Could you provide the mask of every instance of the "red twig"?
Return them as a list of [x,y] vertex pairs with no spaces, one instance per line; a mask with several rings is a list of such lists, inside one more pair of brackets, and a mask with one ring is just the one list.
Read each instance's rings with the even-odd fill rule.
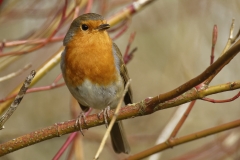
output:
[[[53,83],[51,85],[39,87],[31,88],[27,90],[26,94],[29,93],[43,91],[54,89],[62,86],[66,84],[64,82],[59,84]],[[0,100],[0,103],[2,103],[8,100],[15,98],[17,94],[12,94],[14,95],[11,95],[7,97]]]
[[[62,86],[66,84],[64,83],[57,84],[60,79],[62,78],[62,74],[59,74],[52,84],[47,86],[37,87],[28,89],[26,93],[26,94],[29,93],[42,91],[54,89]],[[12,94],[14,95],[11,95],[6,98],[0,100],[0,103],[4,102],[11,99],[15,98],[17,94]]]
[[174,138],[175,138],[178,132],[184,123],[192,109],[195,104],[196,100],[192,101],[189,105],[187,109],[179,121],[178,124],[177,124],[169,137],[169,139]]
[[53,83],[55,83],[55,84],[62,78],[62,74],[59,74],[56,79],[55,79]]
[[88,0],[87,6],[85,12],[86,13],[90,13],[91,9],[92,9],[93,1],[94,0]]
[[57,27],[56,28],[48,38],[46,43],[56,34],[62,25],[66,18],[66,12],[68,1],[69,0],[65,0],[65,3],[62,9],[62,14],[61,19]]
[[[2,54],[1,53],[0,57],[14,55],[19,55],[29,53],[41,48],[50,41],[51,41],[51,40],[53,37],[58,31],[59,30],[63,23],[66,19],[66,12],[67,4],[68,0],[65,0],[65,3],[62,9],[62,14],[61,19],[58,25],[55,30],[51,33],[49,37],[44,40],[43,43],[41,43],[36,46],[24,51],[11,52]],[[2,43],[1,47],[1,51],[2,50],[4,46],[3,44],[5,43]]]
[[61,157],[64,152],[68,147],[73,140],[74,140],[78,133],[79,132],[73,132],[75,133],[71,133],[69,137],[67,139],[63,145],[57,153],[53,158],[53,160],[57,160]]
[[[65,142],[58,152],[56,154],[53,159],[54,160],[58,160],[68,147],[77,135],[78,133],[79,132],[74,132],[73,134],[72,132]],[[92,109],[91,107],[88,112],[85,113],[85,116],[87,116],[91,113]]]
[[217,39],[218,32],[217,25],[214,25],[213,29],[212,40],[212,47],[211,54],[210,58],[211,57],[210,63],[211,65],[214,61],[214,52]]
[[124,26],[127,25],[129,25],[129,20],[127,19],[125,20],[123,20],[120,24],[113,28],[108,29],[108,31],[109,33],[114,32],[118,30]]
[[30,93],[35,92],[44,91],[56,88],[60,87],[64,85],[65,85],[64,81],[63,83],[57,84],[53,83],[49,86],[45,86],[33,88],[29,89],[29,90],[28,94],[29,93],[32,92]]
[[[65,37],[63,36],[53,37],[57,32],[60,27],[67,18],[73,13],[74,9],[71,10],[67,16],[65,14],[67,5],[66,7],[66,3],[67,4],[65,0],[65,4],[62,10],[62,17],[58,27],[55,30],[49,37],[42,39],[24,40],[15,41],[9,42],[5,42],[3,41],[0,46],[0,53],[2,53],[3,48],[6,47],[11,47],[16,45],[29,44],[39,44],[35,47],[33,47],[27,50],[23,51],[11,52],[0,55],[0,57],[4,56],[15,55],[19,55],[29,53],[38,49],[42,47],[49,42],[53,42],[62,40]],[[56,16],[53,17],[56,18]]]
[[132,59],[134,54],[133,53],[138,49],[136,48],[135,48],[130,52],[129,53],[130,47],[135,37],[136,33],[137,32],[134,32],[130,35],[127,47],[124,54],[123,59],[126,65],[131,59]]
[[222,100],[216,100],[208,98],[202,98],[202,100],[214,103],[224,103],[233,101],[239,97],[240,96],[240,92],[237,93],[239,94],[237,94],[233,97],[228,99]]
[[101,4],[100,10],[100,12],[103,16],[107,10],[108,6],[108,2],[107,4],[108,1],[106,0],[102,0],[100,6]]
[[29,49],[25,51],[19,51],[15,52],[3,53],[0,52],[1,53],[0,56],[1,57],[15,55],[20,55],[32,52],[43,47],[44,45],[45,44],[40,44],[36,46],[31,48],[32,49]]
[[123,35],[123,33],[127,30],[129,26],[126,24],[121,28],[121,29],[112,39],[112,40],[116,40],[118,38],[122,35]]
[[[24,40],[13,41],[7,42],[2,42],[3,45],[4,43],[4,47],[11,47],[19,45],[28,44],[35,44],[42,43],[46,43],[47,39],[45,38],[41,39],[40,39]],[[63,40],[64,36],[63,35],[61,36],[52,37],[48,42],[54,42]]]

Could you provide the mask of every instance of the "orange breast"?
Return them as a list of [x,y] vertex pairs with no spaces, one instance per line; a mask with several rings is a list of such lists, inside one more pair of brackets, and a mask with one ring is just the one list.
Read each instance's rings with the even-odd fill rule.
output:
[[84,39],[81,34],[78,37],[77,33],[74,37],[66,47],[65,65],[66,67],[66,79],[71,85],[76,86],[81,85],[87,77],[92,83],[96,83],[100,85],[108,85],[115,81],[117,77],[117,71],[115,67],[113,54],[112,53],[112,42],[107,33],[105,33],[96,33],[93,35],[88,37],[84,36]]

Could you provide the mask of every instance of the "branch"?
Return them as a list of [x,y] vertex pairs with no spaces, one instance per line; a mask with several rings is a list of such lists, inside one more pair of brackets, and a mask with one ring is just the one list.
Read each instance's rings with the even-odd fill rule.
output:
[[165,109],[160,105],[157,104],[159,104],[166,101],[174,98],[182,94],[192,88],[205,81],[209,77],[213,75],[220,70],[232,60],[237,54],[240,50],[240,40],[238,40],[226,53],[219,58],[203,72],[199,75],[196,77],[185,83],[173,90],[163,94],[161,94],[157,96],[150,99],[146,99],[143,103],[145,104],[142,109],[145,112],[149,114],[153,112],[154,111],[161,109]]
[[194,159],[216,159],[216,154],[219,155],[217,159],[223,159],[227,156],[231,157],[231,155],[234,155],[239,149],[240,138],[239,137],[239,129],[235,129],[234,131],[231,131],[226,134],[222,135],[216,139],[205,144],[199,148],[192,150],[187,153],[186,153],[183,155],[173,158],[175,160],[180,160],[189,159],[187,160]]
[[198,139],[221,132],[227,130],[240,126],[240,119],[238,120],[227,123],[214,127],[201,131],[184,136],[174,139],[169,140],[153,147],[140,153],[130,156],[125,159],[129,160],[133,160],[142,159],[157,152],[162,151],[187,142]]
[[[11,150],[6,149],[4,150],[0,150],[0,156],[2,156],[9,153],[28,146],[56,137],[59,137],[63,135],[78,131],[79,127],[76,124],[76,119],[58,123],[57,123],[52,126],[47,127],[33,132],[14,139],[4,143],[0,144],[0,148],[11,148]],[[197,93],[195,88],[174,99],[158,105],[164,109],[176,106],[190,101],[196,99],[202,99],[201,95],[206,95],[215,94],[212,92],[212,88],[214,89],[217,87],[215,86],[207,88],[206,91],[200,91]],[[130,118],[139,116],[148,115],[148,113],[143,109],[146,107],[145,100],[138,103],[132,104],[125,107],[122,107],[117,117],[117,121]],[[97,113],[86,117],[86,124],[82,118],[81,127],[82,129],[86,129],[94,127],[105,124],[103,113],[99,117]],[[222,88],[216,91],[227,91],[240,88],[240,81],[234,83],[235,85],[231,87],[231,83],[220,85],[218,87]],[[110,121],[114,115],[114,109],[109,111],[108,121]],[[226,130],[226,128],[222,128],[222,131]]]

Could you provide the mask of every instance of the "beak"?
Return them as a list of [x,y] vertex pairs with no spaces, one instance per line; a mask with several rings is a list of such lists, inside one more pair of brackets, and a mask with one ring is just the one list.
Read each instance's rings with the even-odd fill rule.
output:
[[100,27],[99,25],[97,29],[100,31],[105,30],[110,28],[110,25],[108,24],[101,24]]

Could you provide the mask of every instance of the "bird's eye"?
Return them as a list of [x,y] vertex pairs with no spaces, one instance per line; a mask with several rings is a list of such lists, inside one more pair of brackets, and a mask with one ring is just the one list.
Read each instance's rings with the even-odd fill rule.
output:
[[81,28],[83,28],[81,29],[85,31],[88,30],[88,26],[86,24],[82,24]]

